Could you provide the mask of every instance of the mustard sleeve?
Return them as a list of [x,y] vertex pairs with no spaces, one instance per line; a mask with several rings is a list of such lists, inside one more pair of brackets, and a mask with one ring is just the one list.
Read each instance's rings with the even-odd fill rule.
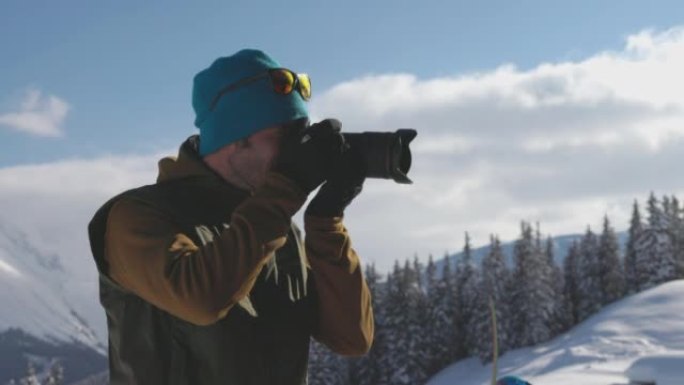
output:
[[353,356],[362,355],[368,352],[372,343],[374,331],[374,319],[370,293],[361,269],[359,257],[352,247],[350,238],[341,217],[323,218],[306,215],[305,220],[305,246],[319,298],[319,321],[313,337],[338,354]]
[[198,325],[207,325],[215,322],[226,315],[229,309],[249,293],[261,269],[276,250],[284,245],[292,217],[306,201],[306,195],[292,181],[276,173],[269,173],[265,184],[236,208],[231,216],[229,226],[210,242],[205,245],[197,245],[164,213],[140,201],[125,198],[114,204],[109,214],[105,237],[105,256],[109,264],[109,274],[112,279],[141,298],[179,318]]

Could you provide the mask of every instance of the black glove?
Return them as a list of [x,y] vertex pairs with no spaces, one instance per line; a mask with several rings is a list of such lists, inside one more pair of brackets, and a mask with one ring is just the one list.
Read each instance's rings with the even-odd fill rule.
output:
[[331,175],[312,200],[304,213],[319,217],[327,217],[342,216],[346,208],[361,191],[366,175],[366,164],[364,159],[358,148],[351,148],[346,146],[342,154],[336,161],[333,166],[333,171]]
[[342,124],[336,119],[327,119],[307,127],[291,127],[283,140],[278,158],[273,166],[273,170],[282,174],[296,182],[307,194],[320,185],[331,172],[334,160],[340,156],[344,147],[344,138],[340,132]]

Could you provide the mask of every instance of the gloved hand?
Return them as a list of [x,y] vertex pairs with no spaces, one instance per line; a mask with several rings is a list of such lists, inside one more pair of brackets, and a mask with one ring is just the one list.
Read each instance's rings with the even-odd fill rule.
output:
[[327,119],[318,123],[302,128],[290,130],[283,139],[278,158],[274,164],[273,170],[280,173],[293,180],[308,194],[322,183],[331,172],[334,159],[339,158],[344,146],[344,138],[340,132],[342,123],[335,119]]
[[366,165],[363,157],[358,148],[350,148],[346,144],[342,154],[337,160],[333,166],[333,171],[327,181],[320,189],[307,208],[305,214],[321,217],[327,217],[342,216],[346,208],[361,191],[366,175]]

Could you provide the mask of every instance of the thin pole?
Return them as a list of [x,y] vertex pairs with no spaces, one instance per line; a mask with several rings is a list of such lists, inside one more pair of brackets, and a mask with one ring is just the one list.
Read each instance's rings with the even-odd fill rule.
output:
[[491,385],[496,385],[498,370],[497,368],[498,352],[497,322],[495,305],[493,298],[489,295],[489,303],[492,325],[493,356],[492,367],[492,376]]

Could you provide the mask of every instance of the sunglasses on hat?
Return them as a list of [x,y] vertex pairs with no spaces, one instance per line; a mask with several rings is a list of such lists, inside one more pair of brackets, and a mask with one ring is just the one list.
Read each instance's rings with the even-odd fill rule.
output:
[[308,74],[298,74],[286,68],[273,68],[259,74],[249,77],[241,79],[221,89],[212,101],[209,110],[213,110],[221,97],[228,92],[240,87],[256,81],[265,77],[269,77],[274,91],[278,94],[287,95],[296,89],[304,100],[307,101],[311,98],[311,82]]

